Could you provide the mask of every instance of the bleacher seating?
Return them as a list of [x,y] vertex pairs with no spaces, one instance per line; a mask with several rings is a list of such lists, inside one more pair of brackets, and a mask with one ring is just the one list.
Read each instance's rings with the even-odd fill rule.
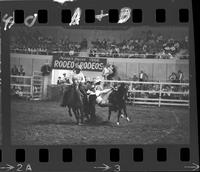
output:
[[41,32],[36,30],[32,31],[27,31],[20,30],[12,36],[11,43],[11,52],[19,53],[36,54],[44,54],[63,53],[67,53],[71,56],[79,56],[81,52],[85,52],[88,56],[93,57],[99,56],[97,57],[127,58],[154,58],[171,59],[175,58],[182,59],[188,59],[188,37],[183,38],[183,40],[177,40],[174,38],[167,38],[160,34],[155,34],[148,30],[145,34],[144,33],[145,37],[137,39],[128,39],[121,42],[117,42],[114,40],[109,40],[109,38],[103,38],[91,41],[90,43],[85,39],[79,42],[71,41],[69,38],[57,39],[51,36],[44,36]]

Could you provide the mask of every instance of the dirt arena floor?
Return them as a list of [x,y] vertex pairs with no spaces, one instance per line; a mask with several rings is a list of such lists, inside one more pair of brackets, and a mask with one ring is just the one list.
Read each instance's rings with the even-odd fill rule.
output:
[[114,112],[109,123],[107,120],[108,112],[108,108],[101,108],[97,106],[96,114],[98,121],[92,124],[85,124],[81,126],[76,125],[75,117],[69,117],[68,113],[65,108],[60,107],[58,102],[40,101],[34,101],[12,100],[11,106],[12,118],[12,144],[19,145],[57,145],[92,144],[96,145],[109,144],[185,144],[189,143],[189,108],[183,107],[170,107],[166,106],[164,107],[137,105],[128,105],[127,107],[129,116],[132,121],[128,122],[124,119],[121,119],[120,127],[116,125],[117,115]]

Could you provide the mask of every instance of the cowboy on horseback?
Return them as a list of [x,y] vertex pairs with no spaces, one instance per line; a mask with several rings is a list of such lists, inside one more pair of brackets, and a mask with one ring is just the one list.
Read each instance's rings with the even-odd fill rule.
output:
[[81,70],[82,70],[81,66],[80,65],[76,65],[76,66],[73,71],[70,81],[71,85],[72,83],[73,85],[72,78],[77,79],[78,82],[82,84],[86,83],[85,82],[85,77]]
[[[74,69],[69,80],[69,81],[71,85],[70,87],[72,87],[76,82],[76,85],[78,85],[80,91],[83,97],[87,96],[86,95],[85,88],[84,90],[85,77],[83,73],[81,71],[81,66],[79,65],[77,65]],[[67,95],[70,91],[70,89],[68,89],[68,90],[64,92],[64,94],[61,105],[63,107],[67,106],[66,105],[65,100],[66,102]]]
[[87,96],[85,88],[85,78],[82,72],[81,71],[81,66],[78,66],[78,65],[74,68],[73,72],[70,77],[70,86],[66,88],[65,92],[64,93],[61,105],[62,107],[66,107],[67,106],[69,111],[69,115],[72,116],[71,109],[72,109],[75,116],[77,120],[77,123],[80,124],[84,122],[84,116],[88,118],[87,108]]

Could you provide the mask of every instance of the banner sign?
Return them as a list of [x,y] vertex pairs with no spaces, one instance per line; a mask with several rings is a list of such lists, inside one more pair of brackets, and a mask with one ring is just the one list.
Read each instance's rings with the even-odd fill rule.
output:
[[72,57],[61,55],[55,55],[53,56],[52,67],[54,69],[60,69],[73,70],[75,66],[76,65],[78,64],[82,66],[82,70],[89,71],[95,71],[99,72],[103,70],[104,65],[106,65],[107,61],[108,60],[103,58],[99,58],[93,57],[94,58],[86,57]]

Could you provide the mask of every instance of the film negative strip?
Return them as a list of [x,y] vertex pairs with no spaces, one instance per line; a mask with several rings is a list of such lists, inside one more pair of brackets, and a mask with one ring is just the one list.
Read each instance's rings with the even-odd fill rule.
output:
[[1,30],[0,69],[1,102],[0,125],[0,171],[25,172],[34,171],[38,172],[53,171],[85,172],[156,171],[199,171],[198,126],[196,80],[195,54],[194,17],[194,4],[188,0],[112,0],[108,1],[86,0],[73,0],[13,1],[0,1]]

